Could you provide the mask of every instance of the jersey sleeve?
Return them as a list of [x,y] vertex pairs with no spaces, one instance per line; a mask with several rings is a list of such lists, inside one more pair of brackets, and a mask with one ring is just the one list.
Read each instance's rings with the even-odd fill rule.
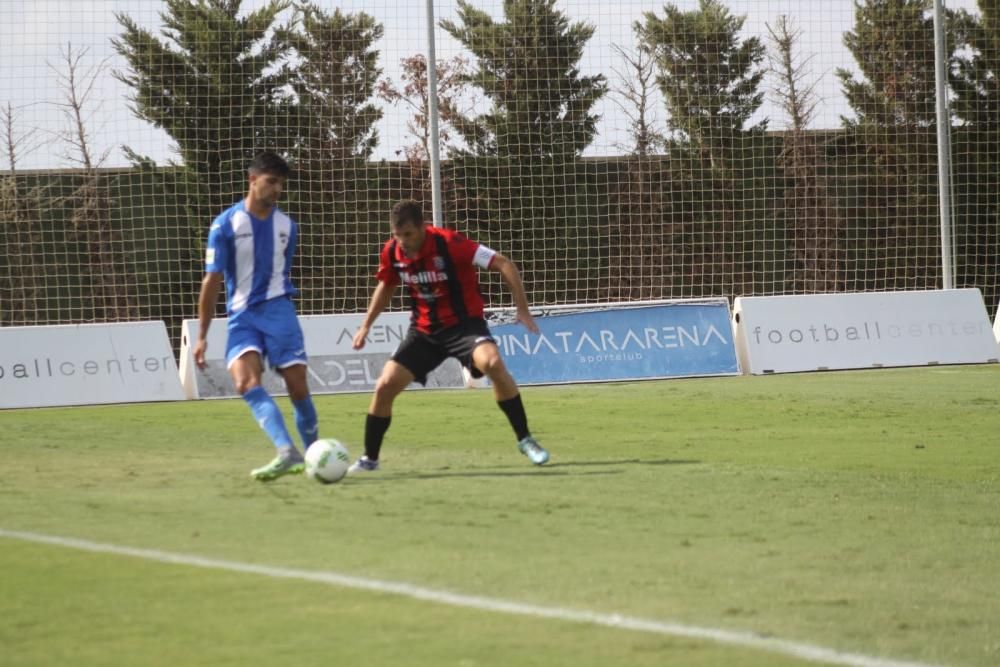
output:
[[471,264],[481,268],[488,269],[497,253],[493,250],[486,246],[471,240],[460,234],[456,233],[451,241],[449,250],[452,256],[457,263],[466,264]]
[[223,273],[228,261],[229,251],[229,245],[226,238],[224,220],[221,217],[212,223],[209,233],[208,238],[205,260],[205,271],[208,273]]
[[401,282],[398,274],[393,265],[393,259],[391,256],[391,252],[394,245],[391,240],[385,244],[380,254],[379,268],[376,274],[376,279],[389,285],[395,285]]

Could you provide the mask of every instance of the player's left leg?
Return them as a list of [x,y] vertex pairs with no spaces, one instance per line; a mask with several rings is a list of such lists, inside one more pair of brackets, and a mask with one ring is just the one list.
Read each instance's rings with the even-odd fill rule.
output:
[[395,399],[414,379],[413,373],[391,358],[385,365],[375,387],[365,423],[365,454],[356,461],[348,470],[348,474],[356,474],[362,472],[373,472],[379,468],[379,458],[383,440],[391,422],[392,408]]
[[507,369],[496,344],[490,340],[480,340],[472,352],[472,362],[477,369],[490,379],[494,391],[494,395],[498,405],[507,417],[518,440],[518,449],[537,465],[541,465],[549,461],[549,453],[532,437],[528,426],[526,414],[517,384]]
[[307,449],[312,443],[319,439],[318,416],[309,391],[306,364],[296,364],[278,369],[284,380],[294,410],[296,427],[303,444],[303,450]]
[[348,474],[376,471],[379,467],[379,458],[384,437],[391,422],[393,402],[412,382],[426,383],[428,374],[447,358],[447,352],[428,335],[421,333],[411,326],[402,342],[384,366],[374,390],[365,423],[365,455],[358,459],[348,470]]
[[305,351],[304,336],[291,300],[286,298],[279,298],[267,303],[265,311],[261,319],[267,353],[268,362],[282,376],[294,410],[296,427],[305,450],[319,438],[318,416],[310,394],[308,383],[308,361]]

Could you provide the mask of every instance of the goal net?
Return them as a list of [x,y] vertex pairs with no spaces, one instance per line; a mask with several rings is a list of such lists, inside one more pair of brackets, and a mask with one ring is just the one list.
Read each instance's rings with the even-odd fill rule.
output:
[[[932,17],[924,0],[835,0],[805,3],[786,0],[471,0],[434,2],[444,223],[508,255],[520,265],[531,302],[542,305],[697,297],[937,288],[942,285]],[[208,226],[215,215],[244,195],[248,159],[265,147],[287,155],[295,170],[281,205],[302,225],[294,276],[301,314],[364,310],[392,203],[413,197],[431,209],[425,2],[394,0],[99,0],[87,3],[0,1],[0,326],[165,318],[174,337],[181,319],[194,317]],[[982,288],[991,312],[997,301],[1000,216],[1000,22],[994,2],[949,0],[947,28],[952,151],[952,240],[955,286]],[[495,307],[510,299],[494,275],[483,283]]]

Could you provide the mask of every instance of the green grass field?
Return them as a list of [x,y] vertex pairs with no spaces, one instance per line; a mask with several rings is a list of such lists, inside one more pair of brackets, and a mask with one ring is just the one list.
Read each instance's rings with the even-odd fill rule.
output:
[[[270,566],[325,571],[513,601],[755,633],[873,657],[960,666],[1000,665],[1000,367],[941,368],[525,389],[524,396],[535,435],[553,452],[552,465],[534,469],[518,454],[503,415],[484,391],[410,392],[399,399],[379,475],[323,487],[300,477],[260,485],[246,475],[273,454],[241,401],[228,401],[1,412],[0,528]],[[0,536],[0,665],[339,665],[696,665],[780,666],[808,664],[782,653],[659,634],[455,607],[396,595],[70,549]],[[339,438],[359,454],[367,396],[318,396],[322,435]]]

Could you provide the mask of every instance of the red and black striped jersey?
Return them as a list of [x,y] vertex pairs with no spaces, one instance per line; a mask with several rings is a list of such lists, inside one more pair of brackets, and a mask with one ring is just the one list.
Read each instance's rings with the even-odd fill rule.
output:
[[411,296],[412,322],[418,331],[433,333],[455,325],[468,318],[482,318],[484,309],[484,303],[479,287],[476,267],[489,268],[496,253],[487,247],[468,239],[456,231],[426,225],[424,243],[416,258],[407,257],[401,245],[393,238],[384,245],[380,255],[380,263],[376,278],[389,285],[406,284]]

